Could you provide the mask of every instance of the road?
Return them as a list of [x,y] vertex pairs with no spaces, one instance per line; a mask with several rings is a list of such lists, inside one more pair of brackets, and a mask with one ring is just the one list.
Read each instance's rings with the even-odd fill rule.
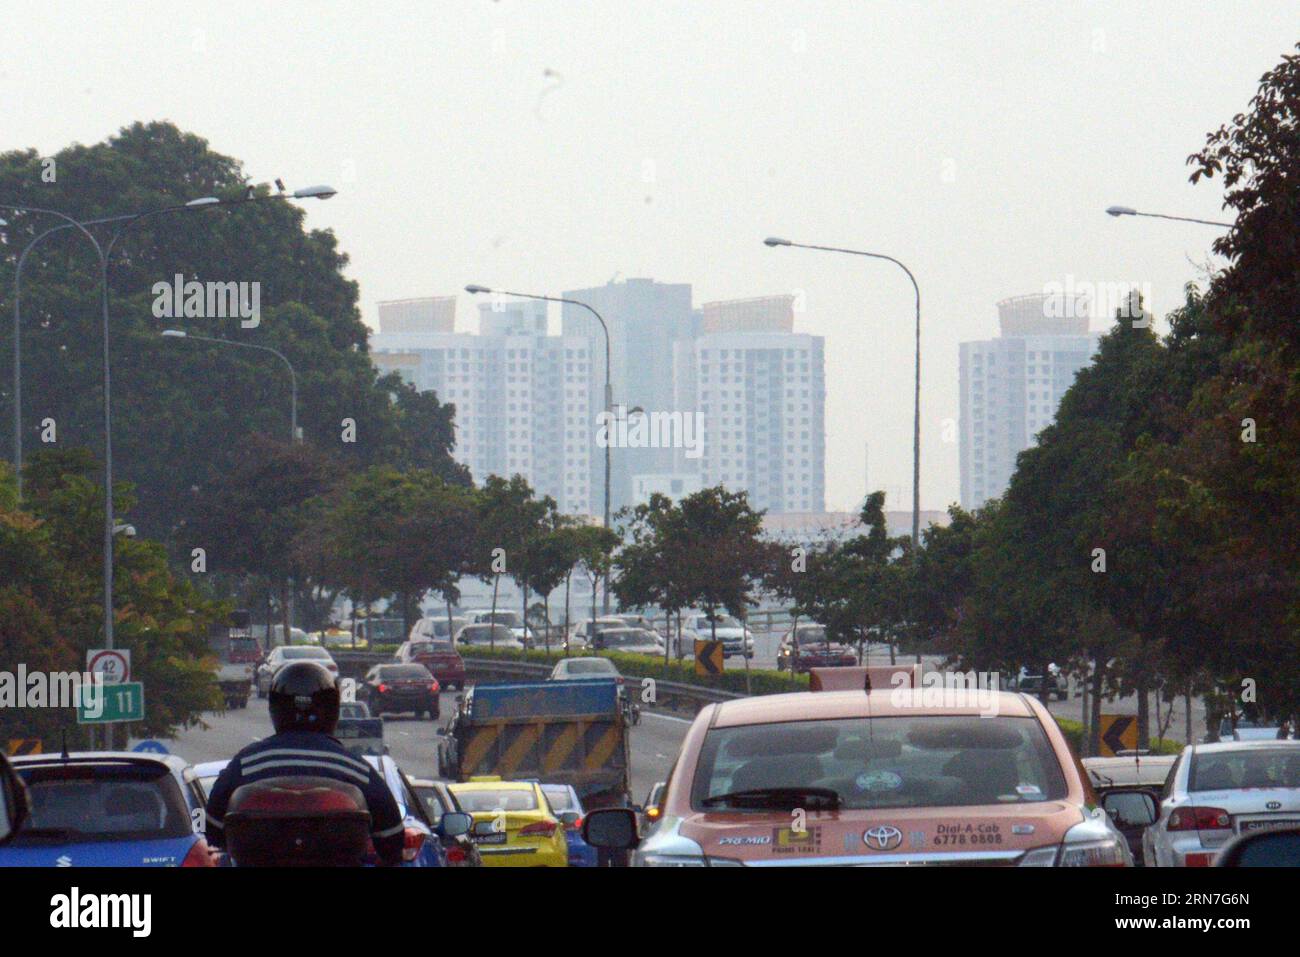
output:
[[[195,763],[228,759],[242,747],[272,733],[266,700],[251,697],[247,708],[204,715],[208,728],[191,728],[164,742],[169,751]],[[638,803],[645,797],[653,783],[663,778],[672,765],[689,724],[688,719],[645,713],[640,724],[630,730],[632,796]],[[442,695],[439,721],[392,716],[385,717],[385,741],[393,758],[411,777],[434,777],[435,729],[448,723],[454,710],[454,695]]]

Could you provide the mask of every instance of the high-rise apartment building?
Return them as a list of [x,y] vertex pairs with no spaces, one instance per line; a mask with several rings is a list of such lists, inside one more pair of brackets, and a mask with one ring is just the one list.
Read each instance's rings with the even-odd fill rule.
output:
[[590,391],[589,344],[584,338],[548,336],[545,302],[496,302],[480,305],[480,331],[478,335],[445,331],[412,331],[404,322],[391,332],[381,311],[381,331],[371,339],[372,360],[382,371],[395,371],[420,390],[435,390],[442,401],[454,403],[457,441],[454,457],[466,465],[477,483],[492,475],[523,475],[540,495],[554,496],[561,510],[573,514],[592,514],[590,425],[599,404]]
[[970,510],[1003,493],[1014,471],[1017,454],[1034,443],[1039,432],[1053,421],[1057,407],[1079,369],[1089,364],[1098,346],[1099,333],[1088,332],[1087,310],[1081,301],[1063,309],[1047,295],[1026,295],[998,302],[1000,337],[995,339],[959,344],[961,503]]

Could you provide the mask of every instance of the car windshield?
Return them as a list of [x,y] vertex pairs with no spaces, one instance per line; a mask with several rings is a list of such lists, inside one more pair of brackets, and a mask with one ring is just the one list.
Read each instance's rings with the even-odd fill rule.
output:
[[799,721],[710,729],[704,741],[692,787],[692,806],[699,810],[720,808],[829,807],[852,809],[963,806],[1038,802],[1064,798],[1066,781],[1041,725],[1033,717],[919,716]]
[[826,630],[820,626],[816,628],[800,628],[797,633],[797,640],[800,645],[811,644],[823,644],[827,642],[827,637]]
[[1300,748],[1257,748],[1194,753],[1189,770],[1188,791],[1193,792],[1252,788],[1300,788]]
[[192,833],[190,814],[180,788],[169,769],[159,766],[74,765],[18,769],[28,787],[31,805],[29,822],[14,840],[18,843],[37,843],[44,840],[74,841],[100,841],[180,838]]
[[512,640],[514,636],[508,627],[500,624],[494,625],[483,624],[467,626],[461,631],[457,640],[461,643],[487,643],[491,640],[499,641],[504,640]]
[[728,615],[715,615],[712,619],[708,616],[698,616],[695,620],[694,630],[710,630],[713,626],[712,622],[716,622],[716,627],[721,628],[740,628],[742,627],[739,621],[733,617]]
[[450,624],[445,618],[440,619],[433,619],[430,631],[435,637],[444,638],[453,633],[457,628],[461,627],[466,623],[461,619],[453,619]]
[[320,660],[331,660],[331,656],[328,652],[320,648],[302,647],[288,647],[280,649],[283,660],[307,659]]
[[537,810],[538,806],[536,795],[532,788],[524,788],[506,789],[478,789],[456,790],[457,797],[465,811],[471,813],[480,812]]
[[657,644],[656,636],[642,629],[621,629],[619,630],[608,630],[600,632],[599,636],[603,644],[607,647],[632,646],[641,646]]
[[567,672],[571,675],[617,675],[618,671],[616,666],[606,659],[574,659],[566,663]]
[[581,811],[581,807],[576,801],[569,787],[561,785],[542,785],[542,789],[553,812],[557,814],[567,811]]
[[485,613],[480,617],[483,622],[493,622],[511,628],[520,627],[520,617],[518,613],[510,611],[497,611]]
[[449,641],[422,641],[411,644],[410,649],[410,654],[445,654],[454,651],[453,644]]
[[430,679],[431,675],[427,668],[418,664],[398,665],[381,666],[378,670],[378,677],[383,680],[406,680],[421,679],[426,681]]

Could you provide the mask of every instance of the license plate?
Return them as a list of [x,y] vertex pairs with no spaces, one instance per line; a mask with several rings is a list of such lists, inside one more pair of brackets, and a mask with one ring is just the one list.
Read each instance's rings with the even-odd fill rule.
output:
[[1267,829],[1300,827],[1300,819],[1288,818],[1284,819],[1261,819],[1241,822],[1240,831],[1244,832]]
[[483,834],[475,833],[474,837],[475,843],[487,845],[505,844],[507,840],[507,834],[504,832],[490,832]]

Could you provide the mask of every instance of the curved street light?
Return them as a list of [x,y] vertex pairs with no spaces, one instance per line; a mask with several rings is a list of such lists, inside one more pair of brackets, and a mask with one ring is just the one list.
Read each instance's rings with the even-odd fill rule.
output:
[[768,237],[762,242],[769,247],[789,247],[841,253],[878,259],[890,262],[902,269],[907,275],[914,289],[915,297],[915,363],[913,479],[912,536],[914,548],[920,548],[919,489],[920,476],[919,461],[920,433],[920,297],[919,286],[911,270],[900,261],[889,255],[853,249],[798,243],[779,237]]
[[1128,216],[1136,216],[1156,218],[1207,225],[1231,229],[1235,224],[1187,217],[1139,211],[1131,207],[1126,206],[1112,205],[1105,210],[1107,214],[1113,217]]
[[198,335],[175,329],[166,329],[159,334],[165,338],[175,338],[206,342],[267,352],[279,358],[289,371],[291,380],[291,445],[301,442],[297,416],[298,398],[297,376],[293,366],[286,356],[277,350],[267,346],[227,339]]
[[[553,302],[581,307],[591,313],[599,323],[604,334],[605,352],[605,372],[604,399],[607,416],[612,417],[613,402],[610,372],[611,366],[611,351],[609,330],[606,322],[599,312],[587,303],[574,299],[493,289],[476,283],[464,286],[466,292],[473,295],[493,294],[540,301]],[[611,524],[611,448],[607,440],[604,451],[604,482],[603,521],[604,527],[609,528]],[[603,611],[607,614],[609,610],[609,581],[607,572],[603,602]]]

